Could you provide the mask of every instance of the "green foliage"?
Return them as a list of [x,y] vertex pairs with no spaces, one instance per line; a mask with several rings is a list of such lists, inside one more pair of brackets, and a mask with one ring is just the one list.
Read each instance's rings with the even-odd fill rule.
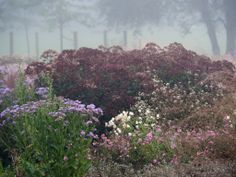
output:
[[[93,105],[88,106],[87,110],[80,102],[66,99],[61,99],[54,97],[52,86],[52,80],[49,75],[42,75],[40,78],[48,89],[46,97],[47,99],[37,101],[37,98],[33,87],[27,87],[24,81],[24,76],[21,72],[20,74],[13,94],[19,104],[8,108],[10,110],[14,110],[8,114],[4,114],[2,118],[0,130],[1,132],[0,140],[1,144],[1,150],[6,151],[12,160],[8,171],[8,169],[4,167],[1,173],[5,175],[9,170],[9,175],[13,173],[18,176],[37,177],[45,176],[52,177],[65,177],[63,176],[79,177],[84,176],[90,167],[89,152],[89,147],[92,140],[92,136],[88,134],[94,131],[94,124],[92,123],[87,124],[88,120],[91,122],[90,118],[96,114],[93,110],[96,111]],[[68,109],[67,101],[73,110]],[[82,107],[82,112],[76,109]],[[12,115],[14,119],[10,119]]]
[[55,96],[55,94],[53,88],[53,80],[50,74],[46,73],[41,73],[43,74],[40,74],[36,85],[46,87],[48,88],[48,93],[47,95],[50,100],[53,100]]
[[1,160],[0,162],[0,177],[15,177],[13,170],[9,167],[5,168],[3,166]]
[[31,101],[35,100],[35,96],[34,89],[31,87],[26,85],[25,80],[24,74],[20,71],[19,72],[19,76],[17,80],[16,79],[16,83],[14,91],[15,100],[17,101],[17,104],[21,105],[29,101]]
[[90,161],[88,159],[89,146],[91,142],[91,138],[86,138],[80,135],[81,131],[89,132],[92,128],[85,125],[85,117],[74,113],[68,114],[67,118],[66,120],[56,121],[52,117],[48,115],[48,112],[53,109],[54,105],[50,108],[49,105],[45,105],[32,115],[26,113],[15,122],[15,125],[7,124],[8,130],[12,133],[8,133],[2,141],[9,152],[11,152],[15,162],[14,166],[15,170],[19,169],[24,176],[35,177],[47,176],[52,177],[62,177],[66,176],[77,177],[83,176],[87,171],[90,165]]

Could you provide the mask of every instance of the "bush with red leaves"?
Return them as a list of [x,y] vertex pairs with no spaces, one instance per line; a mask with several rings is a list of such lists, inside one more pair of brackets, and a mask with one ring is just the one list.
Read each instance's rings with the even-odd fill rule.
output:
[[153,76],[157,75],[163,82],[168,83],[172,86],[181,83],[184,87],[189,85],[187,82],[197,74],[199,79],[193,81],[193,85],[205,80],[209,74],[221,71],[234,75],[234,65],[226,61],[220,61],[214,62],[204,56],[200,56],[193,52],[187,50],[181,45],[177,43],[171,44],[163,49],[153,43],[149,43],[141,50],[124,51],[119,47],[93,49],[87,48],[82,48],[78,50],[66,50],[57,56],[55,55],[56,59],[47,64],[45,63],[32,63],[26,70],[26,74],[38,74],[42,72],[50,72],[54,81],[53,85],[57,95],[68,97],[74,99],[79,99],[85,103],[93,103],[103,108],[105,114],[107,118],[117,115],[119,112],[127,109],[134,104],[135,98],[139,92],[150,93],[153,91]]

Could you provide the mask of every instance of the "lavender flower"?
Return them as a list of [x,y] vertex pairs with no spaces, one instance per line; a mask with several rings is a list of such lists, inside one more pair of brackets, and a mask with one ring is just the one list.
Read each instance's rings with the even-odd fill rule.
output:
[[[3,121],[4,121],[10,122],[17,118],[26,113],[29,114],[35,113],[39,108],[46,104],[46,101],[44,100],[39,100],[41,101],[33,102],[29,102],[20,106],[19,105],[15,105],[7,108],[0,113],[0,119],[3,119],[2,123],[3,125]],[[4,123],[5,124],[7,122],[4,122]]]
[[[69,122],[66,118],[68,113],[73,113],[89,115],[90,120],[85,120],[88,126],[89,125],[90,125],[97,121],[93,115],[99,116],[102,115],[102,111],[100,108],[96,108],[94,104],[93,106],[92,104],[87,106],[83,104],[79,101],[78,100],[62,99],[60,104],[59,102],[59,108],[56,110],[48,113],[48,115],[52,117],[57,121],[63,120],[66,126]],[[15,105],[7,108],[0,113],[0,119],[5,120],[8,122],[13,122],[13,120],[23,115],[24,114],[32,114],[38,111],[38,109],[42,107],[43,106],[53,104],[47,100],[40,100],[33,102],[29,102],[20,106],[19,105]],[[1,126],[6,124],[5,123],[7,122],[0,121],[1,122]],[[10,118],[8,119],[10,120],[6,120],[6,117]],[[42,88],[41,91],[43,90]]]
[[48,87],[40,87],[36,89],[36,94],[42,97],[46,97],[48,93]]
[[81,136],[85,136],[85,134],[86,134],[84,130],[83,129],[80,133]]
[[12,92],[12,89],[11,89],[7,87],[3,88],[0,88],[0,97],[2,97],[6,96]]
[[87,109],[91,109],[91,110],[95,109],[95,105],[93,104],[88,105],[86,107]]

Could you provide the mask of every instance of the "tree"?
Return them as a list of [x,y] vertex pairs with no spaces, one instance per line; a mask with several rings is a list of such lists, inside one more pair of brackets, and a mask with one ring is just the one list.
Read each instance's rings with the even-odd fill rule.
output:
[[225,14],[225,21],[226,37],[227,41],[226,46],[226,53],[229,53],[235,55],[236,47],[236,25],[235,21],[236,15],[236,1],[234,0],[225,0],[224,3],[223,9]]
[[172,11],[171,15],[171,21],[176,21],[177,24],[182,28],[184,33],[189,33],[191,30],[192,26],[202,24],[206,27],[206,29],[212,49],[213,54],[217,54],[216,55],[220,54],[220,49],[219,44],[217,38],[217,20],[220,14],[221,14],[218,9],[218,5],[216,4],[220,1],[210,0],[177,0],[173,2],[173,6],[179,7]]
[[44,12],[43,17],[46,22],[49,26],[51,28],[59,28],[60,36],[60,49],[63,50],[64,29],[69,23],[76,22],[89,26],[90,22],[92,19],[90,12],[92,8],[93,2],[93,0],[88,3],[87,1],[83,0],[52,0],[48,1],[45,1],[43,5],[42,10]]
[[220,54],[220,48],[218,43],[217,38],[216,32],[219,30],[217,27],[220,21],[222,23],[225,29],[226,37],[226,53],[233,54],[234,54],[236,47],[236,25],[235,21],[236,13],[236,1],[234,0],[178,0],[174,2],[180,7],[178,14],[182,13],[182,17],[178,19],[184,19],[183,16],[190,16],[188,23],[195,24],[197,24],[195,20],[194,21],[194,16],[196,17],[197,14],[200,14],[199,18],[200,16],[199,22],[205,25],[206,26],[208,35],[212,46],[212,50],[214,54]]
[[33,25],[37,24],[38,15],[37,11],[40,9],[38,9],[39,5],[44,1],[32,0],[3,0],[0,2],[1,4],[0,9],[1,9],[0,13],[1,25],[1,29],[4,30],[11,28],[16,28],[23,27],[23,28],[25,32],[26,41],[28,57],[30,54],[30,50],[29,31],[29,27]]
[[98,2],[98,7],[101,13],[105,18],[106,21],[109,26],[113,26],[117,27],[121,25],[132,27],[138,27],[149,24],[155,24],[155,25],[159,23],[161,18],[166,11],[163,7],[168,4],[169,0],[164,1],[160,0],[144,0],[146,1],[140,0],[121,0],[117,1],[113,0],[102,0]]
[[219,22],[223,22],[224,26],[226,30],[226,53],[233,53],[236,48],[235,40],[236,42],[236,23],[234,22],[236,15],[236,0],[174,0],[176,1],[167,0],[163,1],[159,0],[123,0],[117,1],[113,0],[100,0],[98,6],[102,14],[109,25],[113,25],[117,26],[128,25],[134,27],[134,26],[151,25],[149,24],[159,25],[161,20],[167,20],[169,25],[177,24],[179,26],[183,29],[184,33],[186,33],[190,31],[193,25],[197,25],[202,24],[206,27],[206,31],[209,37],[209,40],[211,44],[213,54],[220,54],[220,49],[219,44],[217,39],[217,35]]

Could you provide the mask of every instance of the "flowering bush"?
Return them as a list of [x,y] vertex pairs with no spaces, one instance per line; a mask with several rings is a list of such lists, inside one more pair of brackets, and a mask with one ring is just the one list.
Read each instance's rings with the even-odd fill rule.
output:
[[[135,168],[139,168],[145,165],[150,163],[157,164],[165,163],[171,161],[173,156],[173,152],[168,142],[161,139],[162,132],[161,127],[156,124],[156,117],[159,117],[159,115],[155,115],[157,116],[152,118],[148,117],[138,117],[132,112],[125,112],[125,111],[113,118],[108,122],[106,124],[107,128],[112,128],[111,136],[107,137],[103,134],[101,137],[100,142],[98,142],[98,148],[106,157],[110,154],[114,161],[121,162],[127,164],[131,163]],[[149,114],[148,110],[146,114]]]
[[[48,63],[33,63],[26,69],[26,73],[30,75],[37,75],[38,79],[36,85],[40,87],[45,86],[44,82],[41,78],[41,73],[50,73],[53,79],[53,87],[58,95],[62,95],[70,98],[79,99],[86,103],[95,103],[103,108],[107,122],[105,124],[107,131],[104,131],[100,138],[93,142],[93,146],[94,158],[98,157],[98,160],[106,158],[111,160],[116,163],[128,165],[131,164],[136,169],[152,164],[153,165],[187,163],[202,155],[206,155],[210,157],[210,146],[214,139],[219,135],[216,128],[224,128],[222,123],[224,115],[228,114],[233,115],[227,110],[223,111],[222,114],[218,114],[216,109],[223,101],[236,87],[229,84],[234,81],[235,67],[230,63],[226,61],[212,61],[208,58],[186,50],[180,44],[174,43],[162,49],[154,44],[149,44],[142,50],[125,51],[118,47],[94,49],[82,48],[78,50],[67,50],[58,55],[52,55],[55,59]],[[63,116],[63,114],[56,114],[56,116]],[[200,115],[205,113],[205,116]]]
[[15,105],[6,109],[2,112],[0,117],[1,121],[1,128],[8,131],[2,131],[1,141],[6,149],[11,155],[13,157],[11,165],[14,167],[16,176],[21,176],[82,176],[87,172],[90,163],[89,158],[89,147],[93,138],[97,138],[94,132],[94,122],[99,120],[95,118],[101,115],[103,111],[99,108],[97,108],[92,104],[86,106],[79,101],[75,101],[66,99],[51,100],[42,100],[31,102],[21,105]]
[[158,122],[166,125],[168,124],[180,122],[180,120],[184,120],[195,113],[204,109],[210,108],[214,105],[218,103],[218,101],[222,99],[224,95],[224,91],[212,82],[207,83],[203,83],[193,84],[193,82],[187,80],[187,84],[186,85],[180,82],[172,86],[170,83],[165,83],[157,77],[154,79],[154,83],[155,83],[153,92],[147,94],[143,93],[139,94],[139,97],[137,97],[137,101],[131,109],[135,112],[135,114],[142,118],[146,117],[150,120],[152,119],[156,119],[155,125]]
[[[10,163],[15,175],[20,177],[23,176],[83,176],[87,171],[90,165],[89,149],[92,139],[98,138],[95,132],[95,126],[98,121],[98,117],[102,115],[103,111],[92,104],[88,105],[82,104],[79,100],[75,101],[68,99],[54,97],[52,87],[52,80],[47,76],[42,77],[47,87],[34,88],[26,83],[21,73],[16,83],[16,88],[12,90],[5,88],[1,88],[1,98],[12,97],[8,105],[4,105],[0,114],[0,121],[1,159],[2,157],[5,167]],[[8,170],[3,173],[10,175],[12,170]],[[12,157],[7,162],[8,157]]]
[[[123,110],[129,109],[135,102],[135,98],[139,92],[152,93],[154,83],[152,79],[155,75],[164,83],[169,83],[171,87],[182,85],[180,89],[184,88],[187,93],[191,92],[187,89],[193,89],[196,91],[206,85],[210,86],[210,83],[205,83],[209,75],[220,72],[228,73],[229,76],[232,76],[234,72],[234,66],[230,63],[226,61],[212,61],[208,58],[203,56],[199,56],[195,53],[185,49],[180,44],[174,43],[163,49],[154,44],[150,43],[142,50],[125,51],[118,47],[113,47],[108,49],[104,48],[96,49],[82,48],[78,50],[66,50],[58,55],[53,55],[54,60],[48,63],[34,63],[28,66],[26,73],[30,75],[50,72],[54,81],[53,84],[56,94],[75,99],[79,99],[87,104],[92,102],[101,107],[104,111],[105,116],[108,120],[118,114]],[[45,51],[47,55],[51,51]],[[201,87],[199,82],[203,82]],[[220,84],[220,81],[214,84]],[[204,91],[208,90],[205,87]]]

